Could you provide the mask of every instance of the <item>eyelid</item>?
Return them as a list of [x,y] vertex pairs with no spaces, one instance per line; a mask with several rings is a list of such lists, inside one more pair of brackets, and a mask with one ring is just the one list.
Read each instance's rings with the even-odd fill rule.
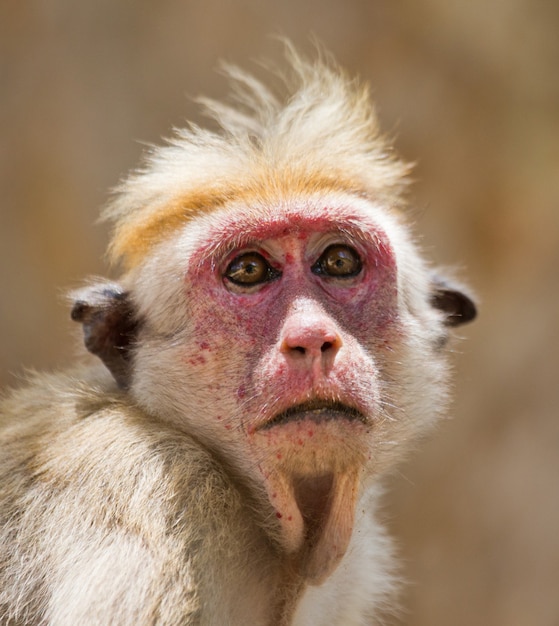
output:
[[312,243],[307,252],[307,257],[316,261],[323,253],[327,248],[333,245],[338,245],[347,246],[356,250],[361,258],[365,258],[363,241],[359,238],[350,233],[339,230],[335,230],[337,231],[324,233]]
[[222,260],[215,264],[221,268],[222,274],[230,264],[237,258],[246,254],[256,254],[262,256],[270,265],[274,266],[272,256],[268,250],[256,242],[249,242],[240,246],[233,246],[224,253],[226,254],[220,255]]

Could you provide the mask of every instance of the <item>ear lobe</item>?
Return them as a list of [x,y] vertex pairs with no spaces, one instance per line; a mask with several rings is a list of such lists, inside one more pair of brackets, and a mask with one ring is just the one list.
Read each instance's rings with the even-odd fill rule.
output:
[[439,276],[435,276],[433,279],[432,291],[430,300],[432,305],[446,314],[445,326],[456,327],[474,320],[477,314],[476,306],[472,299],[459,288],[450,284]]
[[107,282],[85,288],[72,294],[74,302],[71,314],[72,319],[83,324],[84,341],[86,348],[93,354],[99,357],[110,371],[120,387],[124,388],[128,387],[131,372],[131,349],[136,337],[138,326],[138,321],[127,293],[117,283]]

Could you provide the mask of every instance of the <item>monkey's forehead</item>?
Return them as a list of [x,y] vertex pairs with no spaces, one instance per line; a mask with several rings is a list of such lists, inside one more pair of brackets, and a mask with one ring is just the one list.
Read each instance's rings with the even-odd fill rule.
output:
[[[109,250],[112,261],[121,261],[127,271],[140,265],[153,248],[198,217],[219,215],[223,234],[234,228],[236,235],[250,228],[259,228],[265,221],[268,229],[272,221],[281,222],[283,228],[291,226],[296,230],[301,215],[309,215],[319,207],[330,209],[327,214],[331,222],[339,221],[349,227],[351,222],[357,225],[379,201],[360,182],[349,177],[333,176],[322,174],[290,176],[274,174],[243,185],[211,186],[195,190],[159,207],[133,213],[117,225]],[[383,211],[397,213],[397,206],[388,206],[383,202]],[[223,215],[228,218],[226,229]]]
[[361,241],[365,244],[378,244],[381,239],[385,240],[394,228],[390,224],[395,221],[387,217],[381,206],[370,203],[350,194],[339,193],[333,194],[293,198],[269,205],[252,204],[219,209],[208,215],[197,218],[178,236],[179,240],[191,239],[196,229],[195,247],[210,250],[213,258],[218,258],[233,250],[253,245],[258,246],[293,236],[309,241],[313,234],[321,239],[332,234],[341,235],[355,241]]

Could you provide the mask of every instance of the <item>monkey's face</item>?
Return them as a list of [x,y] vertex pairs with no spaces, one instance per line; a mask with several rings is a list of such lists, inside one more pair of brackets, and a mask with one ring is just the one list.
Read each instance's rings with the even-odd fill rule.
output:
[[87,348],[101,357],[118,383],[145,411],[170,423],[211,450],[246,495],[246,486],[258,501],[246,514],[258,515],[281,553],[311,581],[318,582],[331,572],[347,548],[357,511],[364,511],[370,481],[388,468],[444,407],[447,369],[442,349],[450,327],[473,319],[476,310],[470,299],[428,271],[395,207],[404,206],[401,195],[409,167],[394,158],[380,133],[365,89],[325,64],[308,65],[291,53],[293,76],[285,82],[291,96],[284,101],[242,71],[231,70],[240,109],[207,101],[208,109],[225,133],[216,134],[193,127],[180,132],[166,147],[153,151],[143,171],[130,177],[107,214],[116,222],[110,253],[130,270],[122,285],[98,285],[79,294],[72,315],[83,323]]
[[[282,549],[299,561],[309,579],[318,581],[328,574],[344,554],[352,531],[356,506],[364,482],[373,474],[384,469],[394,455],[394,448],[408,440],[437,411],[439,386],[444,376],[436,358],[422,359],[435,353],[433,336],[441,333],[442,317],[429,303],[429,277],[396,219],[359,199],[351,197],[279,202],[274,205],[227,208],[196,219],[172,239],[159,246],[134,278],[133,292],[143,323],[136,352],[132,391],[140,404],[193,434],[233,466],[268,499],[270,523],[276,527]],[[406,267],[413,267],[414,276],[407,275]]]

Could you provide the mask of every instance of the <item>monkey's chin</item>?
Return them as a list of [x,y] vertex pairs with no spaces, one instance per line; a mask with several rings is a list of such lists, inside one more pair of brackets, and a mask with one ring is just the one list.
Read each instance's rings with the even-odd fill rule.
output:
[[360,422],[344,419],[336,420],[329,417],[322,422],[304,418],[278,424],[256,435],[260,449],[266,448],[269,453],[261,466],[268,495],[278,521],[280,544],[288,560],[310,584],[319,584],[330,575],[346,552],[353,530],[356,506],[366,457],[366,427]]

